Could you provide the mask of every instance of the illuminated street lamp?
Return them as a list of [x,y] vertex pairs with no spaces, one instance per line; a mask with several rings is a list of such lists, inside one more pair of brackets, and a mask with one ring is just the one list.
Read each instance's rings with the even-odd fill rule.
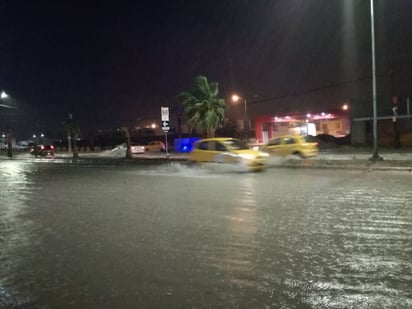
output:
[[344,111],[348,111],[349,107],[348,104],[343,104],[342,107],[343,112]]
[[232,101],[236,103],[237,102],[240,100],[244,100],[244,132],[245,140],[248,141],[248,134],[249,126],[247,114],[247,103],[246,99],[243,98],[235,94],[233,95],[232,96]]
[[7,101],[11,99],[10,98],[8,94],[4,91],[3,90],[0,94],[0,107],[10,108],[13,109],[17,107],[9,105],[7,104],[5,104],[3,103]]

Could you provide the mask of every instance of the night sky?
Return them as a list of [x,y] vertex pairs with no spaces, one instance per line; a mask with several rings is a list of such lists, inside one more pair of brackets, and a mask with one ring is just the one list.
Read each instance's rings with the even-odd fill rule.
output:
[[[136,119],[160,118],[160,106],[167,106],[171,108],[177,104],[176,94],[190,89],[196,76],[203,75],[219,83],[222,95],[230,105],[229,114],[241,118],[242,109],[230,102],[230,95],[235,92],[248,99],[249,115],[297,112],[315,112],[337,108],[351,98],[371,95],[371,57],[370,0],[268,0],[124,1],[38,1],[0,0],[0,91],[5,90],[18,108],[13,110],[0,108],[0,131],[11,125],[17,133],[32,130],[59,130],[68,113],[72,113],[82,128],[110,128],[123,124],[132,125]],[[375,0],[376,54],[379,94],[397,93],[403,95],[412,91],[412,0]]]

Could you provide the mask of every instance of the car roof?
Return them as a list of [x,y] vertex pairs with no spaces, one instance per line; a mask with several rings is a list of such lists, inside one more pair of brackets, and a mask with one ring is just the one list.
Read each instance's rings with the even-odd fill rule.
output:
[[240,139],[229,137],[217,137],[213,138],[207,138],[198,140],[198,142],[211,141],[219,141],[234,140],[238,140]]

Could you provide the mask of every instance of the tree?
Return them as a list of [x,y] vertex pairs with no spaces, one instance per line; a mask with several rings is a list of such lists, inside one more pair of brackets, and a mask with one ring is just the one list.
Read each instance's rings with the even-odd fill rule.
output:
[[222,127],[226,121],[225,115],[226,105],[225,100],[219,97],[218,82],[208,82],[207,78],[203,76],[199,76],[195,79],[195,83],[191,91],[187,91],[181,92],[178,96],[182,103],[185,116],[190,127],[195,129],[198,133],[208,137],[214,137],[215,135],[216,129]]
[[184,112],[182,104],[173,104],[171,109],[172,115],[176,118],[177,124],[177,130],[178,138],[182,138],[182,119],[184,116]]
[[12,134],[12,130],[10,128],[7,133],[6,140],[7,138],[7,156],[10,158],[12,158],[13,154],[12,143],[13,138]]
[[126,144],[127,145],[125,158],[127,159],[131,159],[132,158],[131,145],[131,141],[130,134],[128,128],[124,126],[125,127],[121,127],[121,132],[123,132]]

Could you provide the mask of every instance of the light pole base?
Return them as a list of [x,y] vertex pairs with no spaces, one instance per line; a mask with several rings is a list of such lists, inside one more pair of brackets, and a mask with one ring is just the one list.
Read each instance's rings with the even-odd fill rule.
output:
[[369,161],[375,162],[382,161],[384,160],[382,156],[381,158],[378,154],[373,154],[373,156],[369,158]]

